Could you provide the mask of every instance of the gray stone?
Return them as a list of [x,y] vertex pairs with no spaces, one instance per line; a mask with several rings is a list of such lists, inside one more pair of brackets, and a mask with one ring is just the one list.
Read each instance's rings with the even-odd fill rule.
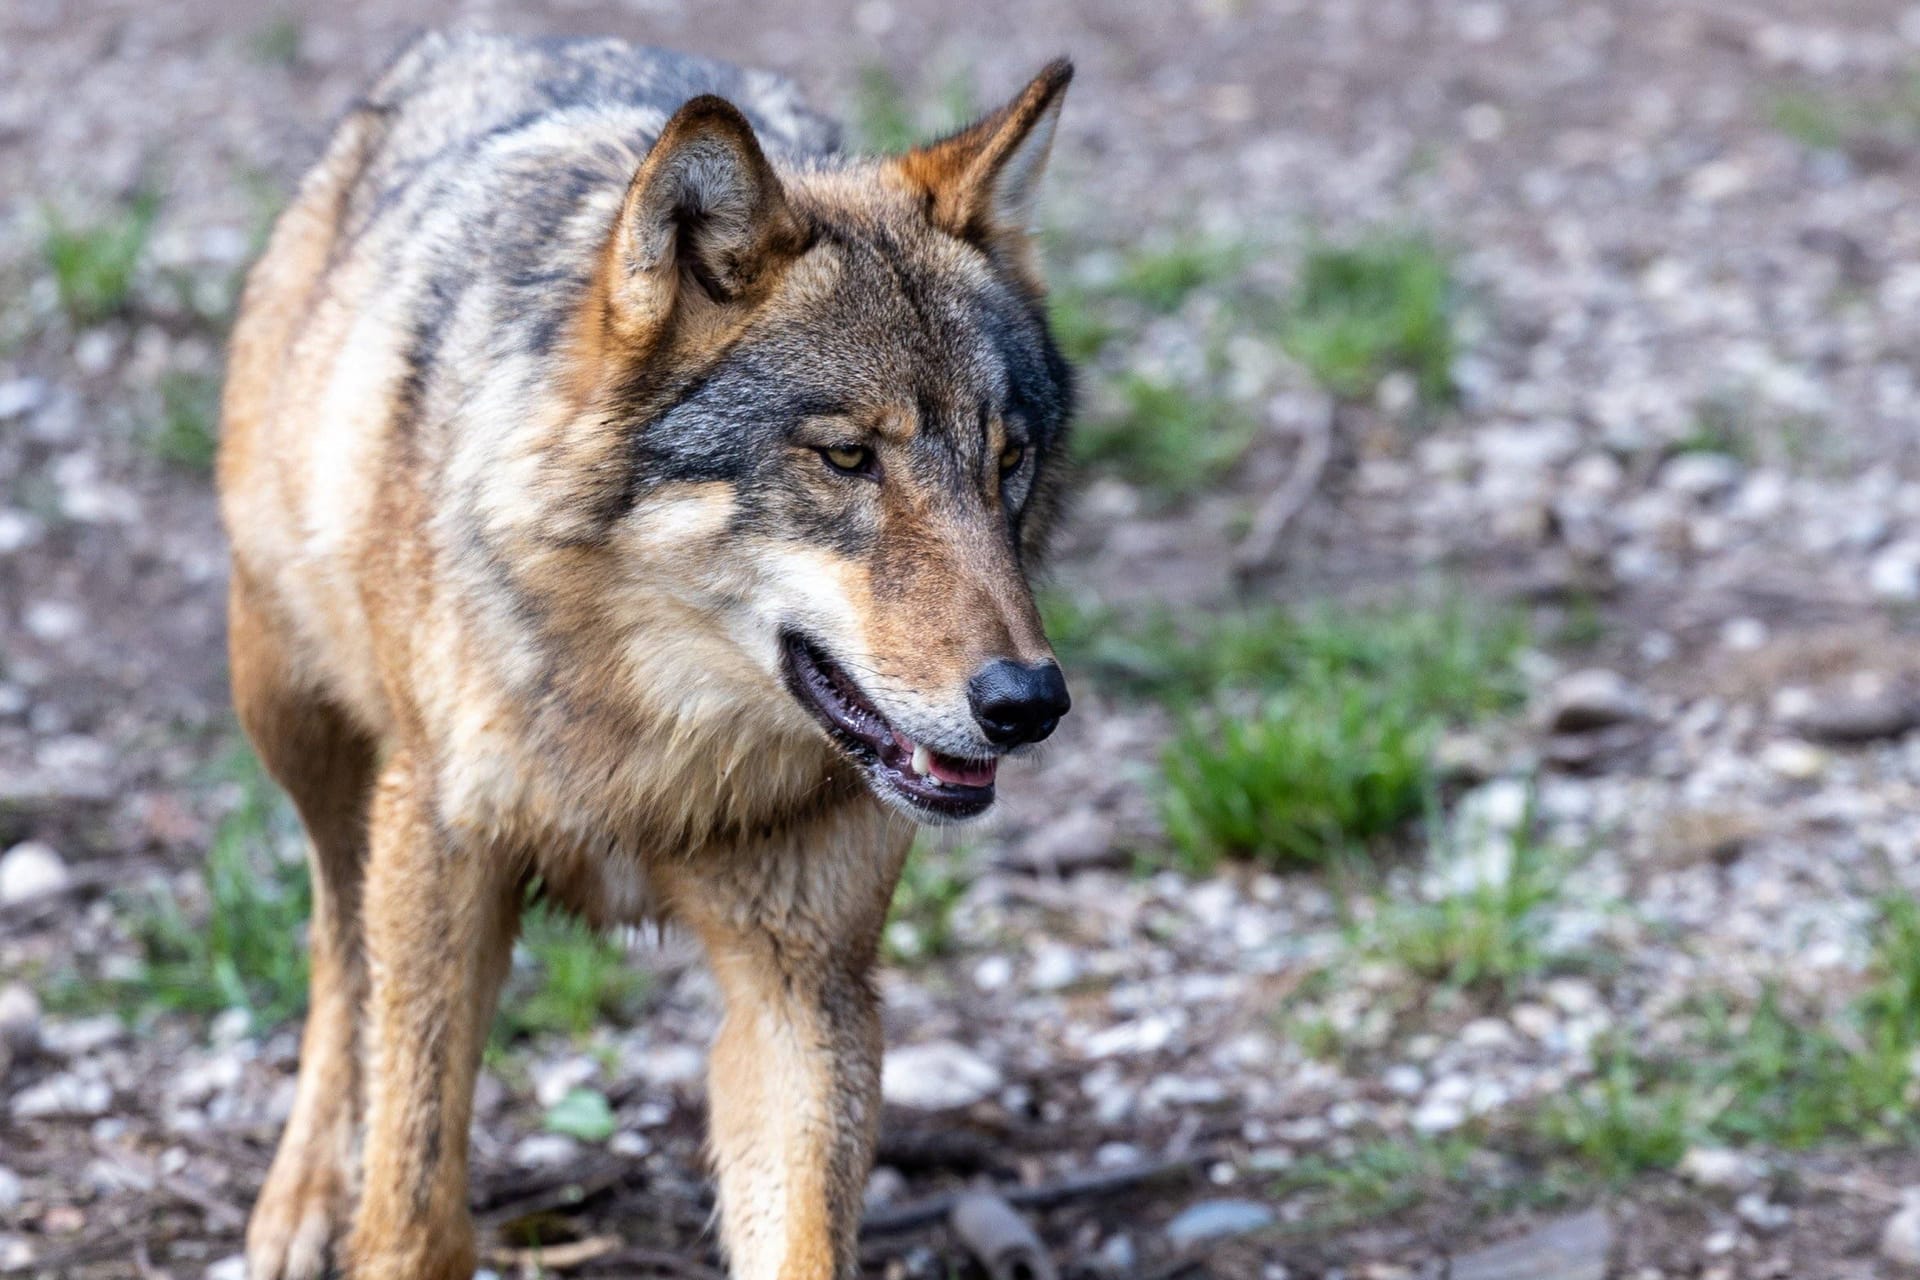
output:
[[1081,807],[1069,811],[1035,830],[1000,860],[1000,865],[1009,869],[1047,874],[1069,874],[1077,870],[1124,864],[1127,854],[1117,846],[1114,825],[1111,819],[1089,808]]
[[1733,1191],[1743,1191],[1755,1184],[1764,1173],[1764,1166],[1748,1155],[1723,1148],[1709,1147],[1694,1147],[1686,1152],[1678,1168],[1680,1175],[1696,1185],[1706,1188]]
[[1759,754],[1760,763],[1783,779],[1794,782],[1809,782],[1819,778],[1826,772],[1829,761],[1825,752],[1809,743],[1795,739],[1783,739],[1766,744]]
[[24,1052],[33,1048],[38,1042],[42,1007],[38,996],[23,983],[14,982],[0,988],[0,1044],[17,1052]]
[[62,1073],[47,1078],[15,1094],[11,1103],[11,1113],[16,1121],[56,1117],[90,1118],[106,1114],[112,1102],[112,1089],[103,1081],[85,1078],[73,1073]]
[[1175,1248],[1185,1248],[1201,1242],[1248,1234],[1264,1229],[1276,1221],[1275,1211],[1269,1206],[1249,1200],[1219,1199],[1198,1202],[1180,1213],[1165,1227],[1165,1236]]
[[1137,1264],[1137,1252],[1130,1236],[1122,1232],[1108,1238],[1097,1251],[1096,1260],[1116,1274],[1132,1273]]
[[1796,734],[1811,741],[1840,745],[1851,745],[1899,737],[1920,725],[1920,700],[1905,690],[1885,689],[1875,692],[1852,693],[1839,692],[1817,697],[1802,710],[1786,718],[1786,723]]
[[535,1098],[541,1107],[549,1109],[557,1105],[572,1091],[594,1079],[599,1073],[599,1065],[591,1058],[584,1055],[570,1055],[557,1059],[536,1062],[530,1069]]
[[1456,1258],[1450,1272],[1451,1280],[1605,1280],[1613,1235],[1610,1222],[1604,1211],[1593,1210],[1552,1221],[1524,1235]]
[[0,382],[0,422],[9,421],[35,411],[48,399],[48,386],[44,379],[27,377]]
[[1549,696],[1548,726],[1555,733],[1580,733],[1643,720],[1649,712],[1646,698],[1636,686],[1616,672],[1603,668],[1590,668],[1569,674],[1556,683]]
[[578,1161],[581,1151],[580,1143],[564,1134],[532,1134],[513,1146],[511,1157],[516,1164],[526,1168],[556,1167]]
[[863,1202],[868,1209],[890,1204],[903,1199],[907,1193],[909,1186],[905,1176],[891,1166],[882,1165],[874,1168],[868,1179],[863,1195]]
[[1083,971],[1083,963],[1079,952],[1074,948],[1051,942],[1043,942],[1036,950],[1029,979],[1030,985],[1038,991],[1056,991],[1063,990],[1079,980]]
[[1920,1269],[1920,1187],[1909,1187],[1902,1190],[1903,1206],[1889,1218],[1882,1230],[1879,1246],[1881,1256],[1891,1262],[1909,1268]]
[[1744,468],[1738,460],[1724,454],[1705,452],[1679,454],[1664,465],[1659,474],[1659,483],[1666,489],[1697,499],[1711,498],[1729,492],[1739,483]]
[[247,1270],[244,1256],[236,1254],[221,1259],[208,1266],[205,1273],[205,1280],[246,1280]]
[[10,508],[0,508],[0,556],[10,555],[30,545],[39,539],[42,533],[41,522],[26,512]]
[[244,1065],[237,1055],[230,1053],[217,1053],[177,1069],[169,1087],[169,1095],[176,1104],[186,1106],[200,1106],[217,1095],[231,1093],[241,1082]]
[[1868,569],[1868,587],[1875,596],[1883,600],[1902,602],[1920,600],[1920,543],[1904,541],[1886,548],[1873,559]]
[[970,1107],[994,1095],[1003,1085],[1001,1071],[968,1048],[948,1040],[893,1049],[884,1058],[882,1090],[885,1102],[914,1110],[937,1111]]
[[49,1020],[42,1029],[40,1037],[42,1046],[49,1054],[68,1059],[84,1059],[126,1038],[127,1028],[118,1016],[103,1014],[81,1018]]
[[1751,1191],[1739,1197],[1734,1208],[1739,1218],[1760,1233],[1776,1233],[1791,1223],[1792,1214],[1787,1206],[1772,1202],[1761,1191]]
[[10,905],[22,903],[64,890],[71,880],[64,862],[55,850],[42,842],[28,841],[15,846],[0,857],[0,904]]

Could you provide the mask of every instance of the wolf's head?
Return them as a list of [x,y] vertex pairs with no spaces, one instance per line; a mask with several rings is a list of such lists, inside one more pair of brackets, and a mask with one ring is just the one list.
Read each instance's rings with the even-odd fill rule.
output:
[[923,819],[968,818],[992,804],[997,758],[1047,737],[1070,704],[1065,683],[1043,632],[1027,577],[1053,520],[1072,394],[1070,371],[1050,337],[1029,231],[1033,200],[1071,69],[1055,62],[1008,104],[962,131],[901,156],[776,167],[739,111],[718,97],[695,98],[674,115],[632,179],[579,326],[581,422],[595,423],[563,447],[569,526],[550,532],[611,550],[633,587],[610,583],[607,599],[629,647],[679,645],[695,629],[701,656],[679,697],[812,736],[824,731],[881,796]]

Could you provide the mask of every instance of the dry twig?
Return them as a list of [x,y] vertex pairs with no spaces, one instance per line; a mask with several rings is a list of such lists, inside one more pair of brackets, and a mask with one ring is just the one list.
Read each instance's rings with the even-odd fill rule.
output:
[[1299,447],[1293,466],[1285,481],[1273,491],[1257,511],[1247,534],[1235,551],[1235,568],[1243,576],[1270,567],[1276,558],[1289,527],[1315,494],[1330,460],[1339,409],[1329,403],[1324,413],[1316,413],[1298,429]]
[[[1177,1175],[1186,1175],[1211,1156],[1191,1155],[1183,1158],[1066,1178],[1037,1186],[1011,1189],[1001,1193],[1008,1204],[1022,1208],[1045,1209],[1080,1199],[1107,1195]],[[911,1231],[936,1223],[949,1216],[956,1204],[967,1192],[928,1197],[867,1215],[861,1225],[862,1236],[876,1236]]]

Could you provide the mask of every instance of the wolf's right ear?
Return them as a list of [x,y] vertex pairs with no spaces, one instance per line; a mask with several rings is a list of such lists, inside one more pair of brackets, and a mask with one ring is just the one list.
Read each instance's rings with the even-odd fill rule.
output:
[[707,94],[688,101],[669,120],[630,183],[611,245],[609,301],[616,323],[632,332],[652,332],[670,316],[685,290],[697,289],[715,304],[753,301],[772,272],[804,249],[805,231],[745,116],[725,99]]
[[985,245],[1025,237],[1030,230],[1039,183],[1046,164],[1065,93],[1074,73],[1070,61],[1060,57],[1047,65],[1013,100],[957,133],[894,158],[895,169],[924,196],[931,221],[954,236]]

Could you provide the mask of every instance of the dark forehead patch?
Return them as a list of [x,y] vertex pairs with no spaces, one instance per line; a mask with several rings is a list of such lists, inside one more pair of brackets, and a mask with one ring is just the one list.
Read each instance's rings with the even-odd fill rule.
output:
[[[977,486],[987,413],[1018,418],[1017,430],[1042,457],[1056,439],[1071,407],[1069,370],[1049,337],[1037,305],[1010,285],[988,274],[954,270],[941,255],[886,233],[856,234],[828,225],[818,238],[821,250],[839,256],[832,286],[804,301],[776,307],[650,422],[635,425],[627,506],[659,483],[718,479],[741,487],[741,519],[764,522],[773,510],[789,432],[808,418],[844,416],[857,421],[904,410],[917,419],[910,451],[923,476],[970,490]],[[858,529],[843,529],[828,540],[837,544],[865,536]],[[840,516],[787,512],[807,523]]]
[[816,313],[794,318],[791,323],[804,342],[821,350],[820,372],[841,380],[853,400],[878,400],[917,409],[922,428],[946,433],[975,433],[982,409],[1019,414],[1038,437],[1048,439],[1071,405],[1068,368],[1051,341],[1037,304],[996,275],[957,269],[943,236],[932,245],[882,227],[858,236],[844,230],[826,235],[843,259],[839,286]]

